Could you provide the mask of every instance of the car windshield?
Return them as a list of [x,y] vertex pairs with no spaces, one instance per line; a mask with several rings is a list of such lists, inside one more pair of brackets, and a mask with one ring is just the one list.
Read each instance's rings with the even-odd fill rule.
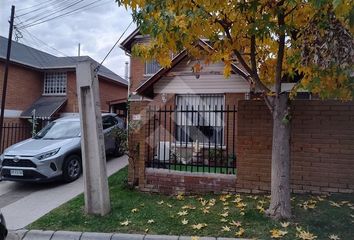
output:
[[60,121],[56,122],[52,122],[49,124],[39,132],[38,133],[34,138],[37,139],[62,139],[78,137],[80,136],[80,122],[78,121]]

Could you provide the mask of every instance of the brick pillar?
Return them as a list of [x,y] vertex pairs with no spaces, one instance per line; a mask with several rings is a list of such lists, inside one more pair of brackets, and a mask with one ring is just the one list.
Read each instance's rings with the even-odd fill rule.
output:
[[146,145],[145,147],[146,131],[146,108],[149,102],[147,101],[134,101],[129,103],[129,135],[128,139],[129,145],[129,159],[128,176],[128,180],[129,184],[139,185],[139,187],[143,187],[144,182],[145,170],[145,153]]

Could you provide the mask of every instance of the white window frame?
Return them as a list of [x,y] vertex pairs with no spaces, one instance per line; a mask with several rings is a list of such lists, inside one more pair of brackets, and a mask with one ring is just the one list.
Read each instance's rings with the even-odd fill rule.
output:
[[54,96],[52,95],[58,96],[62,96],[66,95],[67,91],[67,72],[46,72],[44,73],[43,90],[43,95],[48,96]]

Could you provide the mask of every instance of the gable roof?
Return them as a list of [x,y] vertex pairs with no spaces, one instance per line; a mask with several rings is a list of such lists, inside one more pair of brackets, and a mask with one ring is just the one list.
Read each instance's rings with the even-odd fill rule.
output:
[[[184,50],[181,52],[172,59],[171,66],[170,68],[162,68],[152,76],[141,83],[137,89],[136,88],[137,93],[141,95],[146,96],[152,97],[153,93],[152,86],[159,80],[167,73],[172,70],[175,66],[188,56],[188,54],[186,50]],[[237,73],[241,75],[244,79],[248,81],[250,75],[244,70],[239,66],[236,65],[236,63],[231,64],[231,65],[233,73]],[[200,39],[199,40],[197,44],[200,48],[201,47],[207,51],[210,51],[214,49],[204,40]]]
[[[58,57],[39,50],[17,42],[12,41],[11,55],[10,59],[12,62],[27,66],[35,69],[42,70],[76,68],[77,62],[84,60],[90,60],[98,65],[99,63],[93,59],[88,56],[61,57]],[[101,66],[98,72],[99,76],[103,77],[126,86],[129,85],[127,81],[107,68],[103,66]],[[6,56],[8,39],[4,37],[0,36],[0,59],[6,59]]]

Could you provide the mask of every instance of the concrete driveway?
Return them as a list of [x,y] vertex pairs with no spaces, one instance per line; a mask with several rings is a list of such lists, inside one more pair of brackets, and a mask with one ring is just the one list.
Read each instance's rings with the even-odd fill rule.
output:
[[[23,228],[49,212],[83,192],[83,180],[82,177],[80,179],[68,184],[57,182],[43,184],[31,183],[21,183],[2,181],[0,183],[0,208],[5,217],[8,229],[14,230]],[[124,156],[119,158],[114,158],[107,161],[107,172],[109,176],[116,172],[128,164],[128,156]]]

